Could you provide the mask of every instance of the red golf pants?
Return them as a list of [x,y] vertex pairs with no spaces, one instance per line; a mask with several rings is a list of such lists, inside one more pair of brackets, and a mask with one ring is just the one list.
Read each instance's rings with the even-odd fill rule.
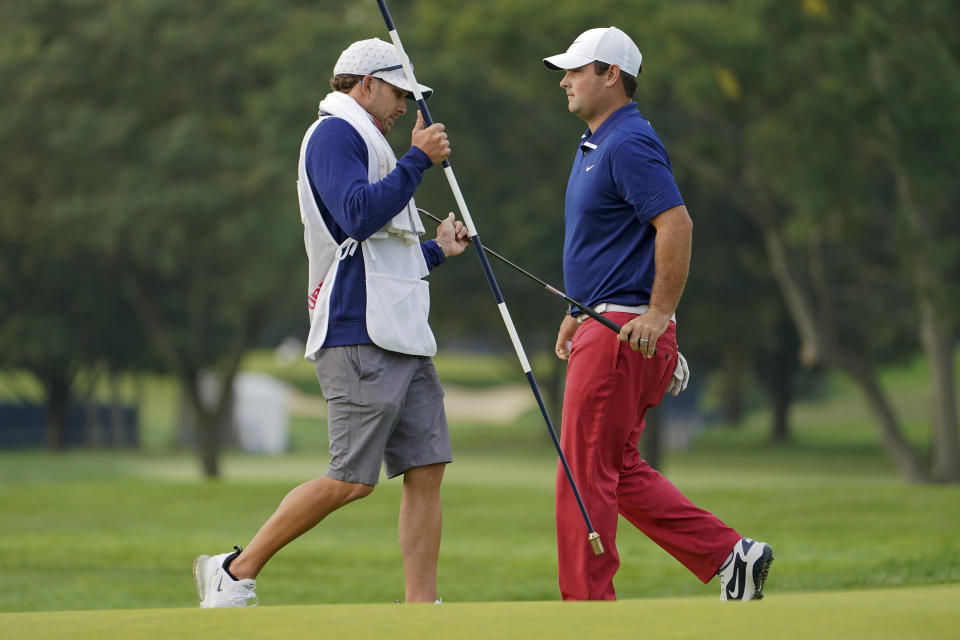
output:
[[[600,323],[588,320],[576,332],[569,357],[562,418],[561,445],[589,516],[605,548],[605,553],[596,557],[588,543],[586,527],[562,466],[558,465],[556,496],[559,584],[563,600],[615,600],[613,578],[620,564],[615,540],[619,513],[704,582],[709,582],[741,536],[709,512],[694,505],[671,482],[639,458],[638,443],[647,409],[660,403],[675,369],[677,349],[675,323],[659,339],[655,356],[647,360]],[[613,312],[605,314],[621,326],[635,316],[631,313]]]

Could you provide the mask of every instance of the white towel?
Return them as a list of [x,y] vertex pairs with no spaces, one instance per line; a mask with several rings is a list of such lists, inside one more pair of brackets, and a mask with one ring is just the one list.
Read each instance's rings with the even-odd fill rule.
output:
[[[319,111],[321,115],[325,113],[344,119],[356,129],[366,143],[368,151],[368,174],[370,183],[378,182],[388,175],[396,166],[396,157],[392,149],[368,112],[346,93],[334,91],[327,95],[319,104]],[[419,216],[413,199],[377,233],[384,232],[400,236],[409,244],[418,243],[425,231]]]

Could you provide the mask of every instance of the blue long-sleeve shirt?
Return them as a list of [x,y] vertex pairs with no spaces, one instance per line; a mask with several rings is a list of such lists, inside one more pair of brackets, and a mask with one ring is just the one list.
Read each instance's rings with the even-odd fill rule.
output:
[[[362,242],[379,230],[405,207],[422,180],[424,171],[432,165],[429,156],[414,146],[398,160],[395,169],[378,182],[370,183],[368,175],[368,150],[365,142],[354,127],[341,118],[328,117],[318,125],[308,142],[305,158],[307,175],[322,218],[335,241],[342,243],[349,237]],[[327,334],[323,347],[372,343],[366,328],[366,293],[364,261],[361,250],[340,262],[331,295]],[[434,239],[420,244],[427,266],[430,270],[445,261],[444,253]]]

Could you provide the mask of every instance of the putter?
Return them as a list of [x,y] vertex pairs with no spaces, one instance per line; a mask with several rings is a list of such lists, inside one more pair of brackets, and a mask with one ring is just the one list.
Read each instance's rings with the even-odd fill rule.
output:
[[[599,534],[595,531],[565,457],[562,451],[557,434],[550,419],[530,365],[479,237],[448,159],[441,164],[478,256],[508,333],[550,434],[585,523],[588,530],[588,541],[595,555],[603,554],[604,550]],[[434,124],[413,72],[413,68],[400,40],[397,30],[384,0],[377,0],[387,28],[407,78],[413,89],[414,96],[427,127]]]

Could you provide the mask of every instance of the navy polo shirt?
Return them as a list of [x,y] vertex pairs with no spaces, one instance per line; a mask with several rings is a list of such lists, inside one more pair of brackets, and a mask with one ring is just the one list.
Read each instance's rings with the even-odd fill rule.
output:
[[582,138],[574,159],[565,197],[565,235],[563,259],[565,289],[570,297],[592,307],[603,302],[634,306],[649,303],[655,273],[654,250],[656,231],[650,220],[666,210],[683,204],[665,148],[651,125],[638,111],[636,103],[631,102],[611,114],[594,133],[588,129]]

